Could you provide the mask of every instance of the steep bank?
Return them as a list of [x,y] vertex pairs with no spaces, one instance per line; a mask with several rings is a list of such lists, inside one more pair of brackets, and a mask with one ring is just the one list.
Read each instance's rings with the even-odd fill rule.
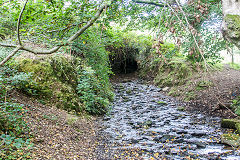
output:
[[189,106],[187,109],[192,110],[199,110],[207,114],[212,115],[228,118],[231,117],[236,117],[237,115],[231,106],[233,100],[237,98],[240,94],[239,90],[240,82],[240,71],[232,68],[228,65],[224,65],[224,66],[217,69],[209,70],[208,72],[204,72],[201,64],[192,64],[183,59],[176,58],[166,62],[160,61],[153,61],[149,62],[144,66],[140,70],[140,76],[149,80],[156,85],[162,88],[164,94],[175,97],[181,101],[188,102]]
[[27,57],[20,57],[12,63],[0,68],[0,147],[0,159],[50,159],[95,159],[95,149],[98,144],[96,133],[99,127],[95,121],[95,117],[90,116],[90,114],[103,114],[108,111],[107,107],[113,96],[111,85],[108,78],[107,66],[99,63],[92,67],[86,59],[66,56],[56,56],[47,56],[31,58]]
[[98,145],[98,138],[96,135],[96,133],[99,128],[98,124],[96,122],[96,118],[88,115],[77,116],[66,111],[49,105],[44,105],[40,103],[35,99],[33,99],[23,94],[19,93],[15,93],[12,95],[17,103],[24,104],[25,107],[23,108],[27,110],[24,119],[27,123],[30,130],[29,134],[32,136],[31,142],[34,143],[33,148],[27,152],[31,152],[31,159],[97,159],[96,154],[96,149]]
[[[186,89],[182,85],[179,89],[180,92],[190,93],[189,92],[193,91],[194,96],[194,99],[190,101],[190,103],[192,107],[189,107],[190,110],[195,110],[195,108],[199,108],[202,112],[209,114],[227,118],[231,118],[239,116],[237,108],[235,111],[233,107],[232,108],[233,100],[236,99],[240,94],[240,71],[230,68],[229,65],[225,65],[223,69],[219,71],[217,71],[210,73],[204,74],[200,77],[191,81]],[[196,107],[200,105],[202,107]],[[183,97],[180,96],[181,100]]]

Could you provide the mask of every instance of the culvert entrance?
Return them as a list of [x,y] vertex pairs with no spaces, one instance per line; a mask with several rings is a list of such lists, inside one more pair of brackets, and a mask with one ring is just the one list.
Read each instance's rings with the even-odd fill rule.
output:
[[132,73],[136,71],[137,71],[138,67],[137,61],[136,61],[134,56],[126,56],[117,55],[113,56],[110,56],[111,67],[113,72],[117,74],[125,74]]

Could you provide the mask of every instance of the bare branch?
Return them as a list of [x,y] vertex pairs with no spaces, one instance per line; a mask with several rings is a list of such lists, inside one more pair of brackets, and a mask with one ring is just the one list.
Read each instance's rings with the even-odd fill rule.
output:
[[[102,5],[94,16],[90,21],[89,20],[85,26],[84,26],[79,30],[71,37],[66,41],[71,42],[77,38],[87,29],[91,26],[92,26],[95,21],[99,18],[104,9],[109,7],[109,5],[105,4],[103,5]],[[112,2],[114,1],[116,0],[112,0]]]
[[4,47],[8,47],[13,48],[17,47],[17,45],[10,44],[6,44],[0,43],[0,46]]
[[17,34],[19,45],[23,45],[22,44],[20,37],[20,31],[19,33],[20,28],[22,15],[25,9],[26,5],[28,1],[29,0],[26,0],[22,9],[19,15],[17,26]]
[[34,50],[30,48],[24,46],[20,49],[23,50],[36,54],[51,54],[57,51],[63,46],[65,45],[60,45],[58,46],[57,46],[49,50]]
[[[18,34],[19,46],[17,46],[9,44],[0,44],[0,46],[7,47],[16,47],[13,52],[9,55],[1,62],[0,61],[0,66],[4,65],[8,60],[16,54],[19,50],[23,50],[36,54],[51,54],[59,50],[62,46],[69,45],[69,43],[73,41],[77,38],[87,29],[91,26],[92,26],[95,21],[99,18],[104,9],[108,8],[110,6],[107,4],[105,4],[100,7],[94,16],[90,21],[89,20],[85,26],[84,26],[79,30],[71,37],[67,40],[67,43],[64,43],[53,48],[49,50],[41,50],[43,51],[38,50],[34,50],[25,46],[22,46],[22,44],[20,38],[19,31],[20,23],[22,15],[23,12],[28,1],[29,0],[26,0],[26,1],[22,10],[19,16],[18,29]],[[113,2],[117,0],[115,0],[110,1]]]
[[[203,54],[200,48],[194,35],[191,29],[191,25],[189,23],[185,13],[179,3],[178,0],[176,0],[176,3],[182,13],[183,14],[187,24],[189,32],[192,34],[194,40],[195,46],[196,44],[197,49],[199,52],[204,62],[206,70],[208,70],[207,67],[208,66]],[[167,4],[156,3],[154,2],[149,1],[133,0],[133,1],[137,3],[148,4],[157,6],[161,7],[165,7],[165,5],[166,5],[172,10],[175,15],[180,21],[181,23],[181,20],[180,19],[171,6],[172,4],[169,3],[165,0],[165,3]]]
[[84,23],[88,23],[86,22],[82,22],[78,24],[73,24],[64,28],[56,30],[48,31],[45,32],[50,33],[57,32],[64,31],[71,28],[75,26],[78,26]]
[[167,5],[165,4],[159,3],[148,1],[134,0],[133,1],[133,2],[141,4],[145,4],[154,5],[160,7],[164,7]]
[[[94,22],[98,19],[103,11],[106,7],[108,7],[110,6],[105,4],[103,5],[102,5],[91,20],[87,22],[88,23],[79,30],[71,37],[66,41],[69,43],[62,44],[53,48],[49,50],[44,50],[40,51],[38,50],[34,50],[30,48],[24,46],[20,49],[23,50],[36,54],[51,54],[59,50],[62,46],[66,46],[67,45],[71,42],[75,40],[77,38],[87,29],[91,26],[92,26]],[[112,2],[116,1],[117,0],[112,0]]]
[[17,53],[22,47],[23,46],[17,46],[12,52],[12,53],[7,56],[4,60],[0,62],[0,66],[4,65],[7,61]]

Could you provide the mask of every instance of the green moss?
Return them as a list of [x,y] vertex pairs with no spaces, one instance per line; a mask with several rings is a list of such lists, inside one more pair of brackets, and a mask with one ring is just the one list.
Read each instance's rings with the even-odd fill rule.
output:
[[163,101],[158,101],[157,103],[159,104],[166,105],[167,103]]
[[185,109],[185,107],[181,106],[180,106],[176,109],[179,111],[184,111]]
[[240,123],[236,123],[235,127],[236,129],[236,133],[240,134]]
[[62,108],[66,110],[75,110],[78,112],[83,112],[83,107],[80,102],[75,90],[76,84],[76,79],[77,75],[74,71],[74,68],[71,61],[66,58],[62,57],[54,57],[45,60],[45,61],[36,60],[28,59],[18,60],[18,70],[22,72],[32,73],[32,79],[36,82],[37,86],[28,86],[34,88],[37,92],[37,96],[34,97],[42,99],[54,104],[59,108]]
[[172,87],[169,93],[167,94],[170,96],[171,96],[175,97],[180,95],[180,92],[179,92],[177,87]]
[[224,19],[227,27],[226,34],[226,35],[239,49],[240,45],[240,17],[239,15],[235,15],[227,14]]
[[237,70],[240,70],[240,64],[232,63],[230,63],[230,68]]
[[221,142],[225,144],[229,145],[233,147],[237,147],[240,146],[240,136],[235,134],[232,134],[228,133],[230,134],[225,134],[221,135]]
[[203,90],[210,87],[211,86],[213,86],[213,83],[210,81],[199,81],[198,83],[197,81],[196,90]]
[[239,123],[240,123],[240,120],[234,119],[222,119],[221,123],[221,127],[225,128],[236,129],[236,124]]
[[111,89],[108,77],[105,77],[105,79],[97,73],[97,71],[87,65],[87,63],[81,59],[72,57],[71,60],[65,57],[59,56],[48,58],[43,61],[39,60],[25,59],[18,61],[18,71],[24,72],[31,73],[32,79],[37,84],[34,86],[29,86],[34,88],[37,92],[36,98],[40,99],[41,101],[44,100],[44,102],[53,104],[60,108],[70,111],[74,111],[78,113],[85,112],[92,114],[101,114],[105,113],[110,102],[109,101],[113,99],[114,95]]
[[228,14],[225,16],[225,20],[227,23],[229,28],[235,29],[240,31],[240,16],[238,15],[234,15]]
[[193,91],[188,91],[190,92],[186,92],[184,97],[184,101],[187,101],[194,100],[194,99],[196,96],[195,92]]
[[231,108],[235,113],[236,114],[239,116],[240,116],[240,97],[239,95],[236,99],[232,100],[232,103]]
[[184,59],[177,57],[174,58],[169,61],[169,62],[162,65],[157,73],[155,78],[154,81],[155,84],[161,87],[164,86],[177,86],[185,84],[188,79],[193,75],[194,69],[195,67]]
[[129,89],[125,92],[128,94],[132,94],[132,90],[130,89]]
[[210,66],[215,70],[217,70],[222,71],[224,68],[223,63],[217,63]]

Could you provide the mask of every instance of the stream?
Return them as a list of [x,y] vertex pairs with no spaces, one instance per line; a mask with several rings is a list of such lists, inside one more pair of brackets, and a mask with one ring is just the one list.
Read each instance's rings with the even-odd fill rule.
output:
[[220,126],[220,118],[205,116],[199,113],[191,113],[183,111],[184,104],[177,101],[172,98],[165,96],[160,93],[161,89],[151,85],[145,85],[142,80],[135,80],[123,83],[115,83],[114,86],[116,97],[109,114],[104,117],[102,122],[104,127],[101,132],[109,136],[107,142],[109,148],[105,150],[105,154],[109,153],[107,158],[111,159],[190,159],[240,159],[240,151],[235,150],[220,143],[220,136],[222,133]]

